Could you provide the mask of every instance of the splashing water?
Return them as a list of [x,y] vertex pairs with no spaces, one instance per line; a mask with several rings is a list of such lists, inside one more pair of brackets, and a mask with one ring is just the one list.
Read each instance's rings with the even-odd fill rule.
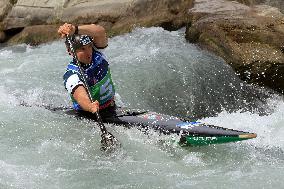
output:
[[283,139],[284,105],[282,97],[269,91],[243,83],[223,60],[186,42],[184,38],[184,30],[169,32],[159,28],[138,28],[131,33],[110,39],[109,46],[104,52],[108,58],[121,103],[132,108],[141,108],[163,113],[202,120],[208,123],[229,128],[255,132],[259,136],[255,139],[236,143],[190,148],[182,148],[166,142],[173,136],[162,136],[153,131],[146,135],[134,128],[129,129],[107,125],[108,130],[122,143],[122,148],[111,155],[106,155],[100,151],[100,132],[95,123],[85,120],[81,120],[45,109],[43,105],[55,107],[70,106],[69,98],[63,86],[62,76],[70,59],[66,54],[63,42],[59,41],[33,48],[25,45],[7,47],[0,50],[0,74],[2,79],[0,85],[0,188],[124,188],[206,188],[238,188],[250,186],[252,188],[282,188],[284,173],[284,143]]

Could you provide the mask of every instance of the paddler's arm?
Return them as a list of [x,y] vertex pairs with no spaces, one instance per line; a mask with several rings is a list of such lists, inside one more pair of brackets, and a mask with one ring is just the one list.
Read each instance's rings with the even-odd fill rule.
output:
[[80,85],[74,90],[73,95],[74,99],[75,99],[83,110],[86,111],[93,113],[97,112],[99,109],[99,103],[98,101],[92,102],[91,101],[84,86],[82,85]]
[[[82,25],[78,26],[78,34],[85,34],[93,37],[94,43],[97,48],[103,48],[107,47],[108,43],[108,39],[104,27],[103,27],[99,25],[91,24],[89,25]],[[75,25],[74,28],[75,30]]]
[[[97,48],[103,48],[107,47],[108,43],[108,40],[105,29],[102,26],[94,24],[91,24],[87,25],[81,25],[77,26],[78,28],[78,34],[84,34],[93,37],[94,43]],[[72,35],[74,34],[76,30],[76,26],[72,24],[66,23],[59,27],[58,32],[61,36],[61,37],[65,37],[67,35]]]

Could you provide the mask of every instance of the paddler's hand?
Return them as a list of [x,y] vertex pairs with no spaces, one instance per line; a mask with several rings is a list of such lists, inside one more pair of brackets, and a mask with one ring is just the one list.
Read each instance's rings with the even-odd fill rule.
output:
[[89,104],[89,106],[88,111],[92,113],[95,113],[99,111],[99,103],[100,102],[96,101]]
[[65,35],[73,35],[75,32],[75,26],[71,24],[67,23],[66,23],[62,25],[61,25],[58,30],[58,34],[63,38],[67,36]]

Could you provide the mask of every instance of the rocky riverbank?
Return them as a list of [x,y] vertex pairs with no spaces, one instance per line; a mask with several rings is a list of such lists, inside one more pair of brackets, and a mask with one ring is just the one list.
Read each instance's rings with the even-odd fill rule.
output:
[[174,30],[186,25],[187,19],[187,10],[193,6],[193,0],[187,0],[106,0],[60,0],[62,1],[54,0],[43,1],[31,0],[19,0],[13,5],[10,0],[2,0],[0,6],[3,7],[0,11],[0,19],[2,19],[0,26],[0,41],[12,44],[23,42],[33,44],[37,44],[53,40],[58,38],[56,28],[60,24],[67,22],[77,24],[97,23],[103,26],[107,29],[109,36],[116,35],[131,31],[135,27],[140,27],[161,26],[168,29]]
[[271,88],[277,91],[284,93],[284,84],[283,80],[284,74],[284,17],[283,13],[284,7],[284,2],[280,0],[240,0],[236,1],[224,0],[116,0],[49,0],[45,1],[29,0],[1,0],[0,5],[0,42],[11,45],[11,44],[24,43],[35,45],[58,39],[57,31],[58,25],[67,22],[77,24],[96,23],[105,27],[110,37],[112,36],[129,32],[135,27],[143,27],[160,26],[168,30],[175,30],[180,28],[186,26],[186,37],[189,42],[197,44],[222,57],[239,74],[240,78],[246,81]]
[[225,59],[239,75],[241,79],[251,83],[255,83],[262,86],[266,86],[279,92],[283,93],[284,89],[284,37],[284,15],[276,8],[264,5],[247,6],[234,1],[216,0],[196,0],[194,7],[189,10],[191,21],[187,28],[186,37],[190,43],[197,43]]

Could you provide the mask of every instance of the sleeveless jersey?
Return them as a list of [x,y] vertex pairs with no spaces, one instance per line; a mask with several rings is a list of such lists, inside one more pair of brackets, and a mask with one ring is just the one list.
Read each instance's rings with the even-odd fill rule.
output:
[[[106,60],[103,54],[99,52],[94,50],[92,57],[92,64],[88,65],[81,64],[89,87],[92,98],[100,103],[100,107],[104,107],[111,101],[113,101],[115,93],[114,84],[113,84],[108,62]],[[70,62],[65,73],[63,77],[65,87],[69,93],[73,104],[73,108],[76,110],[83,110],[73,97],[73,90],[79,85],[84,85],[82,77],[79,68],[75,63],[75,59],[74,61]]]

